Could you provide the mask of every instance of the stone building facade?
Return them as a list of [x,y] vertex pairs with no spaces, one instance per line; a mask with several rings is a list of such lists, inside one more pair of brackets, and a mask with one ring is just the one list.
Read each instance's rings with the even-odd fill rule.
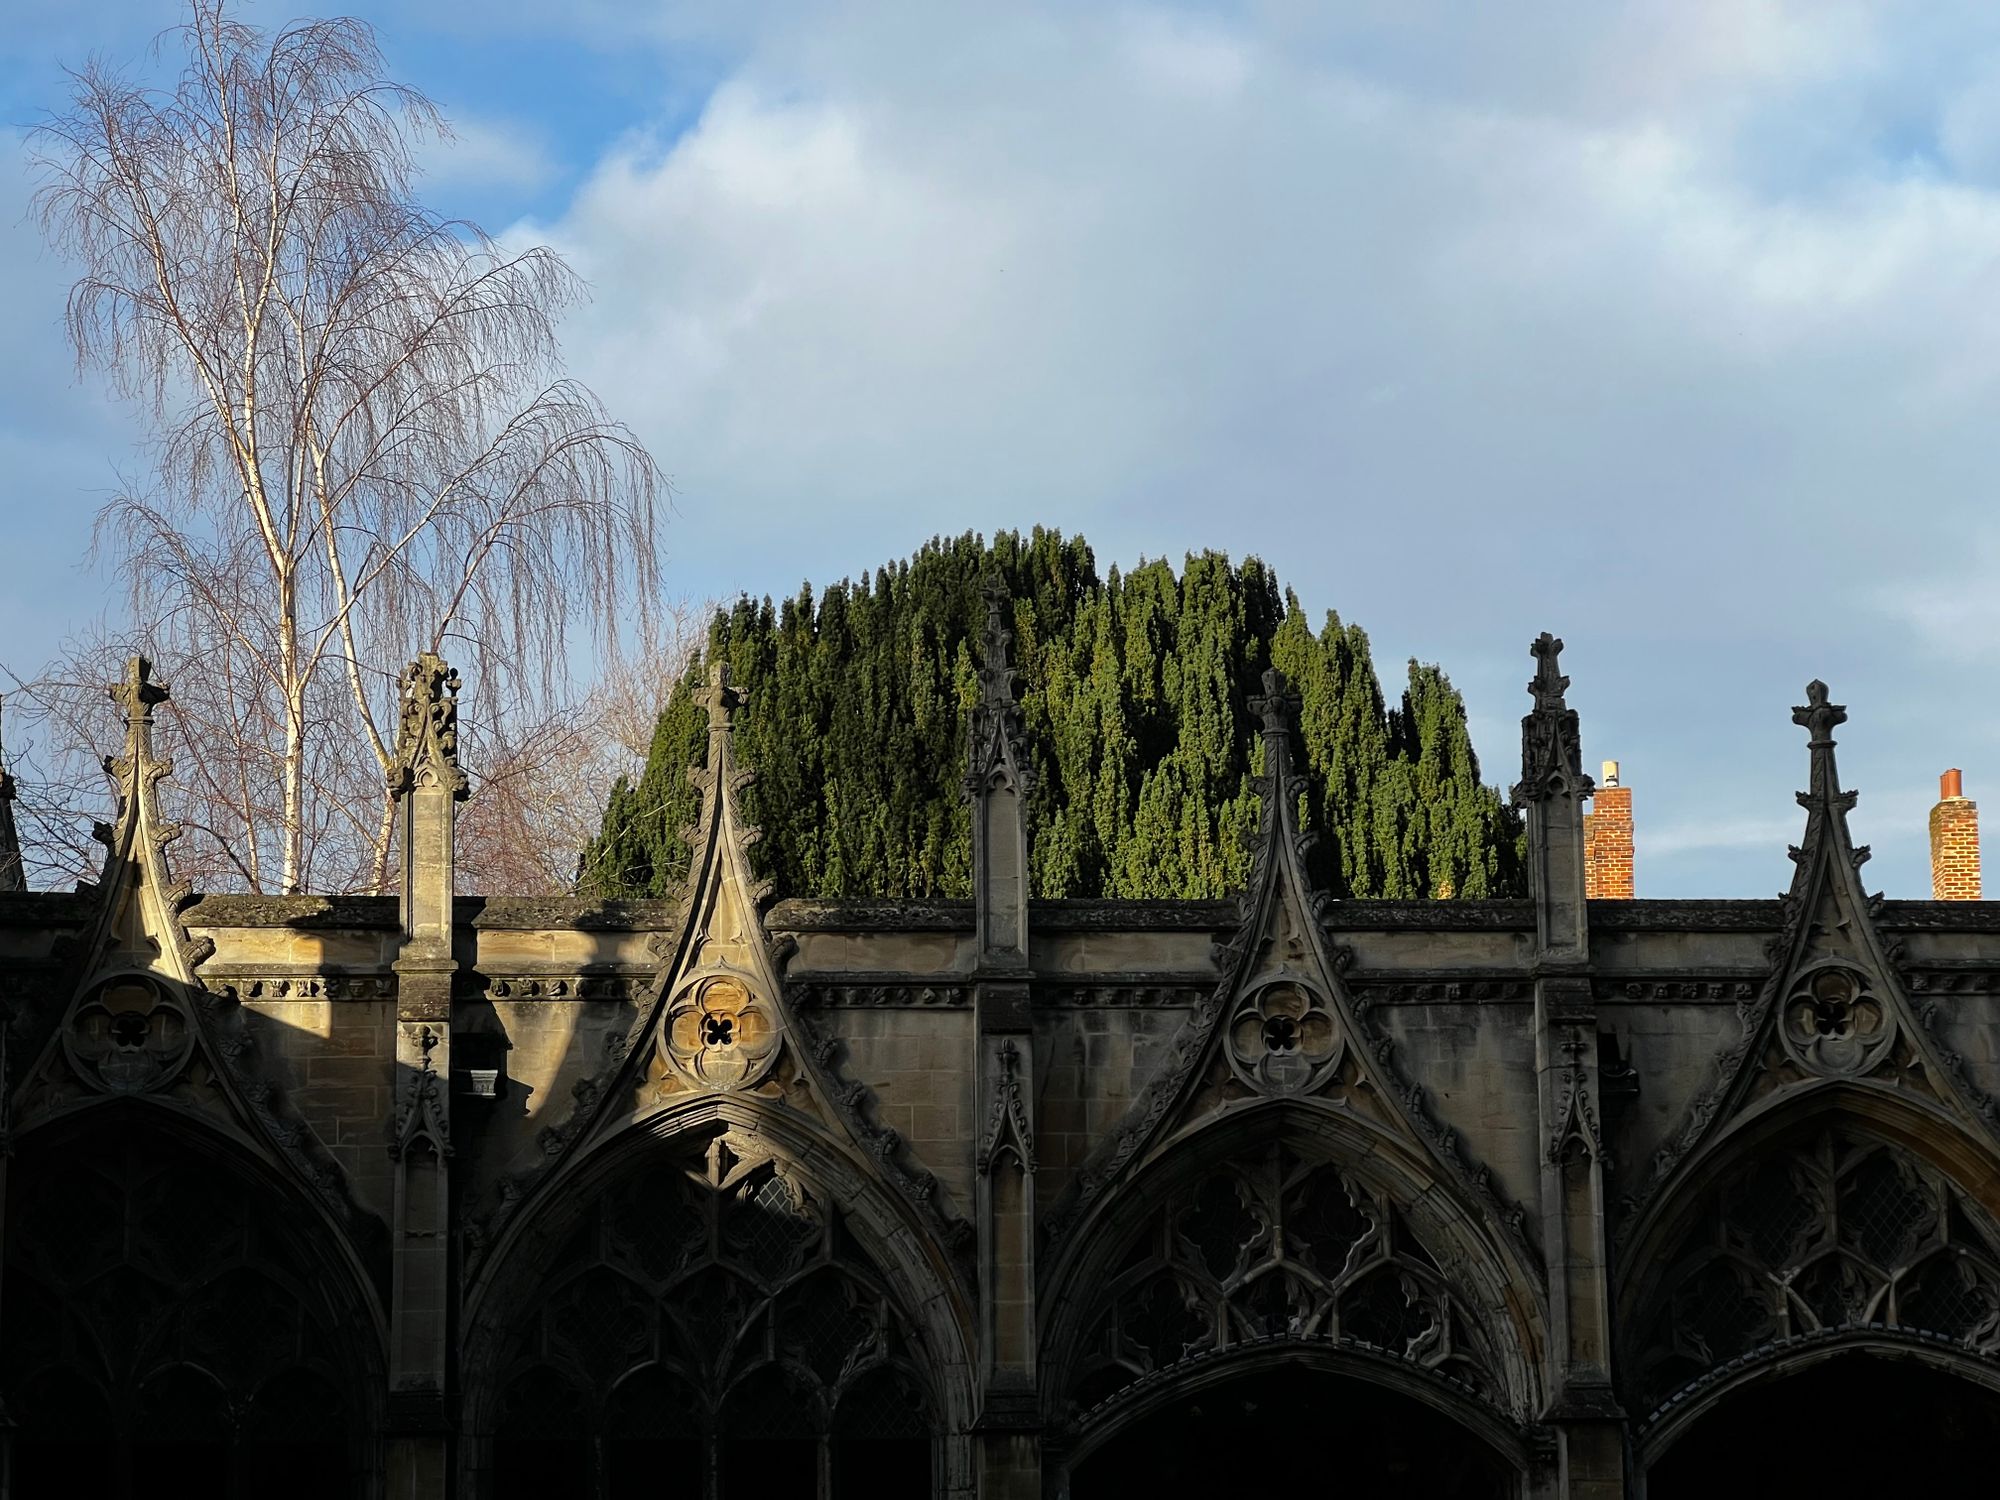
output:
[[172,877],[150,721],[165,691],[137,661],[117,693],[129,723],[102,882],[73,894],[0,893],[5,1155],[0,1364],[10,1494],[418,1497],[941,1495],[1015,1500],[1345,1484],[1347,1494],[1671,1498],[1713,1488],[1714,1463],[1822,1495],[1890,1475],[1903,1488],[1984,1484],[2000,1428],[1999,914],[1983,903],[1887,901],[1866,892],[1833,750],[1843,710],[1809,687],[1803,827],[1789,889],[1775,901],[1587,901],[1579,733],[1552,638],[1538,640],[1517,797],[1529,821],[1533,899],[1399,903],[1331,900],[1307,878],[1285,684],[1261,684],[1263,815],[1249,887],[1235,903],[1029,900],[1023,759],[1004,601],[993,601],[967,743],[977,899],[969,903],[768,899],[737,809],[736,692],[713,680],[705,800],[683,897],[662,903],[453,898],[456,678],[434,657],[411,664],[400,736],[401,899],[197,895]]

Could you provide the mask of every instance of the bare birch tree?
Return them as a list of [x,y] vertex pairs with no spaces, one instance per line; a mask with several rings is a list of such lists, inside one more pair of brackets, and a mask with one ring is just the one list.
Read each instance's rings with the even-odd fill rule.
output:
[[372,29],[357,19],[299,21],[269,34],[236,20],[224,0],[195,0],[189,22],[161,39],[161,54],[185,59],[172,88],[152,88],[96,61],[75,72],[72,105],[37,131],[38,210],[51,243],[81,264],[66,316],[80,369],[104,371],[155,420],[152,474],[101,511],[96,538],[129,583],[135,638],[174,680],[181,795],[197,803],[214,862],[250,889],[380,888],[388,867],[396,668],[417,649],[436,649],[463,669],[482,699],[510,706],[512,735],[563,716],[573,657],[616,657],[621,629],[646,620],[658,579],[659,471],[638,441],[560,368],[556,323],[583,289],[551,249],[502,247],[470,223],[443,219],[414,200],[415,150],[447,128],[422,94],[386,79]]

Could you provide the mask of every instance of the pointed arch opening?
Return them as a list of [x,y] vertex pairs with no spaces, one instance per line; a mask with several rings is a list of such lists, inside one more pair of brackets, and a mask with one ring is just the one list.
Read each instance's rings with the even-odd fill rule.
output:
[[1136,1390],[1104,1412],[1066,1457],[1071,1493],[1079,1500],[1130,1494],[1233,1494],[1251,1484],[1259,1494],[1320,1492],[1337,1472],[1341,1492],[1362,1495],[1449,1495],[1469,1500],[1504,1500],[1518,1493],[1526,1458],[1517,1430],[1474,1402],[1440,1404],[1433,1391],[1415,1389],[1390,1362],[1332,1348],[1292,1346],[1274,1362],[1244,1347],[1218,1358],[1198,1359],[1155,1388]]
[[1654,1421],[1714,1386],[1720,1370],[1778,1360],[1799,1347],[1863,1349],[1885,1339],[1940,1349],[2000,1380],[2000,1223],[1989,1200],[1997,1188],[1977,1146],[1953,1123],[1880,1087],[1856,1083],[1746,1122],[1702,1161],[1623,1258],[1626,1267],[1646,1266],[1645,1275],[1626,1274],[1620,1317],[1626,1405]]
[[241,1148],[156,1106],[121,1104],[95,1108],[24,1135],[10,1164],[6,1294],[0,1305],[0,1386],[14,1421],[17,1492],[116,1497],[173,1491],[233,1498],[268,1493],[275,1477],[288,1494],[333,1500],[365,1492],[385,1384],[377,1300],[350,1264],[329,1251],[334,1237],[320,1217]]
[[467,1352],[472,1380],[492,1375],[467,1395],[481,1495],[716,1496],[755,1491],[816,1496],[864,1492],[887,1499],[932,1494],[948,1435],[965,1427],[961,1332],[937,1325],[955,1314],[936,1274],[914,1256],[916,1238],[825,1142],[813,1146],[743,1100],[716,1100],[677,1130],[634,1130],[554,1191],[481,1293]]
[[1991,1455],[2000,1444],[2000,1372],[1951,1348],[1916,1336],[1882,1330],[1832,1339],[1807,1337],[1773,1349],[1695,1391],[1641,1435],[1635,1456],[1646,1477],[1646,1500],[1700,1500],[1715,1493],[1717,1474],[1728,1474],[1731,1488],[1746,1493],[1840,1496],[1977,1494],[1991,1489]]
[[1480,1468],[1494,1454],[1504,1470],[1519,1466],[1519,1422],[1534,1409],[1539,1324],[1534,1286],[1508,1272],[1492,1232],[1453,1199],[1407,1148],[1369,1124],[1310,1103],[1287,1101],[1246,1107],[1182,1140],[1121,1190],[1078,1234],[1079,1247],[1057,1272],[1045,1336],[1051,1421],[1071,1434],[1079,1460],[1164,1402],[1170,1405],[1226,1369],[1233,1378],[1310,1365],[1339,1380],[1392,1389],[1472,1437]]

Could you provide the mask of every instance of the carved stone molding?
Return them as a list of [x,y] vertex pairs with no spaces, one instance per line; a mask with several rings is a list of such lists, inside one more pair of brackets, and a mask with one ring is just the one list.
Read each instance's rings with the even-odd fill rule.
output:
[[863,977],[859,982],[818,976],[792,977],[787,982],[787,993],[797,1006],[824,1008],[896,1008],[919,1009],[962,1008],[971,1004],[972,990],[968,984],[899,978],[871,981]]

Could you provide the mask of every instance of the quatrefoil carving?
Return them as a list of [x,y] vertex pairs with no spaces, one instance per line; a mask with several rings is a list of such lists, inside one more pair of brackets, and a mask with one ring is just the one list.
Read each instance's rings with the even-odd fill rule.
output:
[[1343,1039],[1331,1008],[1315,990],[1296,980],[1281,977],[1249,991],[1238,1004],[1228,1032],[1230,1065],[1241,1079],[1259,1092],[1285,1094],[1303,1091],[1319,1083],[1340,1059]]
[[123,1093],[145,1092],[168,1082],[179,1070],[192,1045],[192,1030],[186,1009],[161,983],[145,975],[129,974],[110,977],[90,992],[73,1013],[63,1042],[78,1070],[110,1090]]
[[1788,1054],[1805,1069],[1825,1076],[1856,1076],[1874,1069],[1895,1041],[1896,1027],[1891,1012],[1861,973],[1843,964],[1833,963],[1812,968],[1795,977],[1785,1002],[1780,1033]]
[[677,1069],[701,1087],[720,1090],[750,1087],[761,1081],[776,1056],[781,1030],[771,1008],[736,976],[726,974],[703,977],[682,988],[670,1009],[664,1029],[666,1050]]

